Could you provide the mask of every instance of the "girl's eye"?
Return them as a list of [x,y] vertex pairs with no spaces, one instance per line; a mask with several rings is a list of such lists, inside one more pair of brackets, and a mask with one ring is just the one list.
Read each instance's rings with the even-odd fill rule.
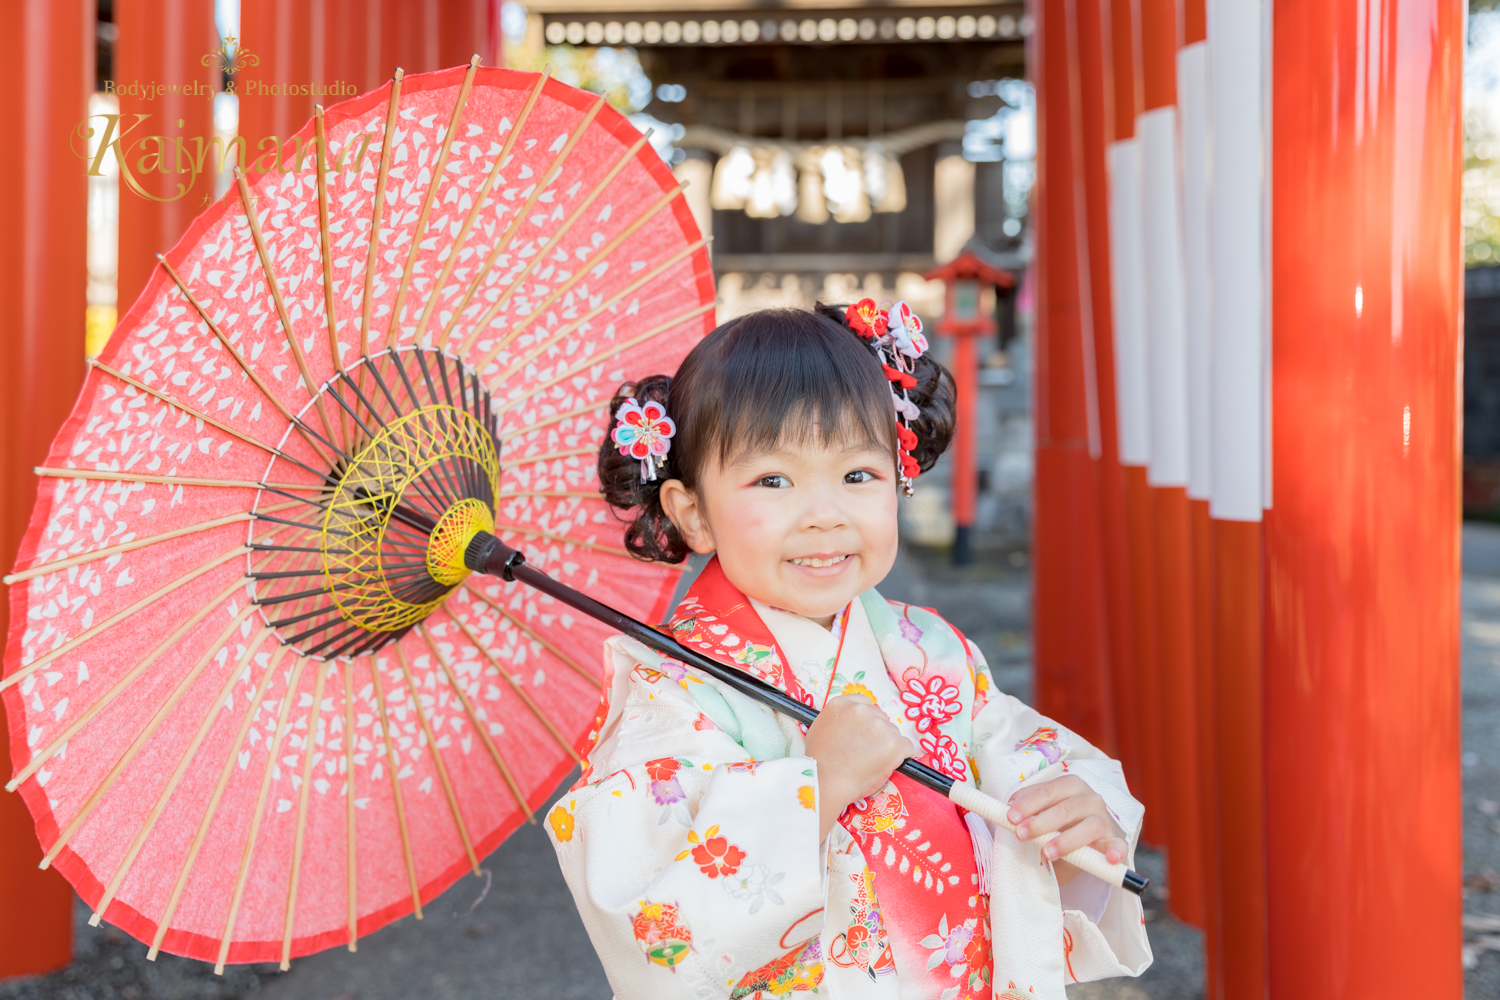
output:
[[862,469],[847,472],[844,478],[844,483],[851,485],[877,481],[875,475],[868,470]]
[[789,488],[791,484],[790,480],[786,476],[779,474],[772,474],[760,478],[755,485],[773,489],[780,489]]

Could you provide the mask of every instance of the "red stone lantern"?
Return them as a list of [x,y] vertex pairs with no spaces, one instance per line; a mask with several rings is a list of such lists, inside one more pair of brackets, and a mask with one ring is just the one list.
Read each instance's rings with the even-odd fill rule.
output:
[[955,524],[953,558],[954,564],[969,564],[972,560],[972,531],[974,527],[978,485],[977,450],[979,339],[997,333],[992,313],[982,308],[983,290],[986,285],[994,287],[998,293],[1008,292],[1016,286],[1015,273],[992,266],[971,250],[966,250],[952,261],[925,273],[923,278],[943,280],[946,284],[944,314],[936,329],[938,335],[956,338],[951,367],[957,390],[957,420],[954,444],[951,503]]

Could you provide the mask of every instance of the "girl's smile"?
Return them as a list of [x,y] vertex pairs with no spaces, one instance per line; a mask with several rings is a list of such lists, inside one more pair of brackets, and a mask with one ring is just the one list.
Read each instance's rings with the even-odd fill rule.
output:
[[854,597],[877,584],[893,566],[897,548],[897,484],[892,453],[870,441],[825,443],[818,440],[797,447],[735,457],[726,467],[716,462],[699,474],[696,489],[689,491],[678,479],[662,484],[661,503],[691,549],[699,553],[716,552],[726,574],[750,597],[830,626],[835,615]]

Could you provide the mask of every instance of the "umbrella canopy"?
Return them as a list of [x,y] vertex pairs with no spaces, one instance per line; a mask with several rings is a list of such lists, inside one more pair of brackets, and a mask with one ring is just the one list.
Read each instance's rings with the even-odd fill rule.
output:
[[3,687],[18,788],[32,811],[46,854],[100,916],[160,949],[217,962],[282,961],[365,935],[437,895],[528,818],[577,761],[597,712],[601,626],[514,584],[467,576],[462,550],[478,530],[493,530],[544,570],[637,617],[658,620],[678,579],[677,569],[633,560],[599,494],[594,465],[612,393],[623,380],[672,369],[714,322],[708,254],[670,172],[639,132],[598,97],[534,74],[470,67],[406,78],[321,113],[195,222],[121,321],[51,451],[13,582]]

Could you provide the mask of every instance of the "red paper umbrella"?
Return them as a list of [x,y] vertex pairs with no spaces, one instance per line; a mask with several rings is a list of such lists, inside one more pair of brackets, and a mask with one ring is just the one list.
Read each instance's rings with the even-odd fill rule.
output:
[[439,894],[530,815],[577,761],[598,705],[601,626],[514,584],[467,575],[463,550],[478,533],[492,530],[550,574],[638,617],[657,620],[678,578],[673,568],[632,560],[599,493],[594,469],[611,393],[625,379],[672,368],[712,324],[712,278],[705,250],[671,173],[636,130],[598,97],[538,76],[473,66],[409,78],[332,108],[193,224],[119,325],[52,449],[17,566],[3,682],[18,787],[31,809],[46,854],[96,912],[158,949],[224,963],[281,960],[357,939]]

